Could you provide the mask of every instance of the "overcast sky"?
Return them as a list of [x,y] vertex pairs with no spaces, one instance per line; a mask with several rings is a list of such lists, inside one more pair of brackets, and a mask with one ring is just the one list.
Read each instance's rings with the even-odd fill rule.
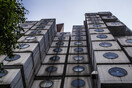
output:
[[106,11],[110,11],[116,16],[123,22],[131,29],[132,29],[132,0],[23,0],[23,1],[25,8],[29,10],[29,14],[25,16],[29,19],[26,20],[39,20],[43,18],[56,18],[56,22],[59,23],[64,23],[64,27],[66,32],[71,32],[73,24],[74,25],[82,25],[85,17],[84,14],[86,13],[93,12]]

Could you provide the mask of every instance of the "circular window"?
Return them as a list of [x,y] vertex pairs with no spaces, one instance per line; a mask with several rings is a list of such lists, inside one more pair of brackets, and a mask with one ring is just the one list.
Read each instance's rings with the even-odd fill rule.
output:
[[82,56],[74,56],[73,59],[77,61],[80,61],[84,59],[84,57]]
[[77,80],[72,81],[71,85],[72,83],[72,86],[77,87],[83,87],[85,85],[85,81],[80,79],[75,79]]
[[121,24],[116,22],[115,23],[111,23],[111,24],[117,26]]
[[82,66],[75,66],[73,69],[73,71],[77,72],[81,72],[84,71],[84,67]]
[[56,45],[63,45],[65,43],[63,42],[59,41],[61,42],[57,42]]
[[76,40],[80,40],[84,38],[77,36],[75,38]]
[[10,58],[8,57],[5,58],[6,61],[13,61],[18,59],[22,56],[15,54],[14,56]]
[[34,31],[30,33],[32,34],[37,34],[41,33],[41,30],[34,30]]
[[99,44],[101,47],[111,47],[113,45],[111,43],[103,42]]
[[107,38],[107,35],[105,35],[101,34],[103,35],[98,35],[97,38],[102,38],[100,39]]
[[77,32],[74,34],[78,35],[82,35],[84,33],[80,32]]
[[106,53],[103,55],[105,58],[112,59],[118,58],[118,55],[115,53],[107,52],[109,53]]
[[82,45],[84,43],[80,41],[78,41],[73,44],[78,45]]
[[52,61],[57,61],[61,58],[58,56],[54,56],[49,59]]
[[57,39],[62,40],[66,39],[64,38],[66,37],[60,37]]
[[48,67],[46,69],[47,72],[54,72],[58,69],[56,67],[52,66]]
[[4,69],[5,70],[0,70],[0,77],[1,77],[5,76],[8,72],[8,71]]
[[29,37],[24,38],[27,40],[35,40],[37,38],[33,36],[29,36]]
[[81,29],[76,29],[76,31],[81,31]]
[[53,84],[53,82],[51,81],[43,81],[40,83],[40,87],[43,88],[50,88]]
[[117,67],[112,67],[114,68],[109,69],[109,74],[113,76],[120,77],[126,76],[127,75],[127,71],[125,69]]
[[101,27],[101,25],[92,25],[95,27]]
[[59,34],[63,35],[65,34],[67,34],[63,32]]
[[27,44],[22,44],[18,46],[20,47],[18,48],[23,49],[27,48],[31,45]]
[[83,50],[83,48],[75,48],[74,51],[77,52],[82,52]]
[[127,39],[126,42],[128,43],[132,43],[132,39]]
[[61,48],[57,48],[52,51],[56,52],[61,52],[63,50]]
[[99,32],[103,32],[105,30],[101,29],[96,29],[93,31]]

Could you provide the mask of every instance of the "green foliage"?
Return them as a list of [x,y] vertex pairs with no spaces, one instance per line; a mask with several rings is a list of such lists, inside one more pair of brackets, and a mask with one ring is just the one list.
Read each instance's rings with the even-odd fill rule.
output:
[[8,55],[9,57],[13,56],[13,49],[17,48],[16,47],[17,41],[17,37],[14,36],[19,35],[20,35],[20,31],[24,30],[22,29],[24,28],[20,27],[20,23],[21,23],[25,22],[26,18],[25,19],[25,14],[29,13],[28,12],[23,6],[22,0],[21,1],[17,0],[0,0],[0,55]]

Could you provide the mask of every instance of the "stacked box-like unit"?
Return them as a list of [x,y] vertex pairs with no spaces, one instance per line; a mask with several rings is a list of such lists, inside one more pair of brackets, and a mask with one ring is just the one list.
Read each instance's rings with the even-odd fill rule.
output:
[[[117,36],[121,36],[123,34],[125,26],[114,16],[109,12],[99,12],[92,16],[91,14],[87,13],[85,17],[87,22],[87,26],[88,40],[89,41],[88,43],[90,47],[89,49],[91,56],[92,62],[91,60],[92,66],[92,77],[94,86],[92,87],[97,88],[123,88],[126,86],[128,87],[126,88],[130,88],[132,84],[130,79],[131,79],[132,74],[130,69],[131,69],[130,61],[127,56],[122,49],[124,49],[123,48],[119,46],[123,44],[120,38],[119,39],[120,45],[117,41]],[[128,40],[123,40],[123,42],[126,41]],[[119,31],[120,28],[121,31]],[[116,27],[117,29],[115,29]],[[118,29],[118,31],[116,30]],[[93,22],[94,21],[96,22]]]
[[86,31],[83,25],[74,25],[73,28],[71,38],[69,50],[68,61],[67,59],[66,75],[64,84],[64,88],[91,88],[91,81],[90,72],[91,74],[90,68],[88,54],[87,48],[86,35]]

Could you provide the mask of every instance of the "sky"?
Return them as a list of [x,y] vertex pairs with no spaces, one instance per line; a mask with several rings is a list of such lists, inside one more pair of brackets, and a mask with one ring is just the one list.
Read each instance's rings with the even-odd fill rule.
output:
[[29,14],[26,15],[27,20],[29,21],[36,20],[38,21],[45,18],[56,18],[56,23],[64,23],[64,31],[67,32],[71,32],[72,30],[72,26],[75,25],[83,25],[83,20],[84,22],[85,18],[84,14],[87,13],[93,12],[108,11],[112,12],[118,19],[128,26],[128,28],[132,29],[132,0],[23,0],[24,7],[28,10],[29,10]]

